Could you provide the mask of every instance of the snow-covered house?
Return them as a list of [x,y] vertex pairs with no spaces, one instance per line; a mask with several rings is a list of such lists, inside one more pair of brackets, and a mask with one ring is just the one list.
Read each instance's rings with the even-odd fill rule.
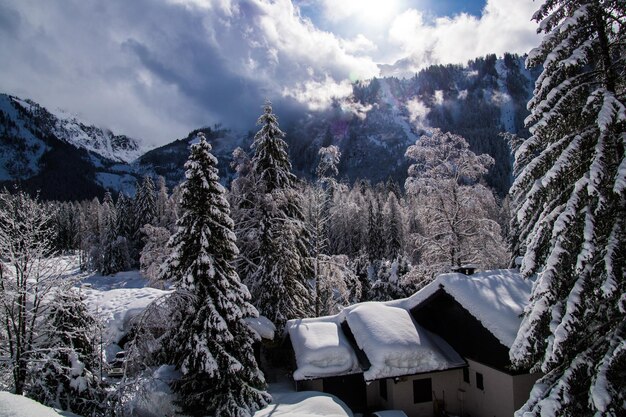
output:
[[521,322],[520,315],[529,299],[532,283],[525,280],[514,270],[497,270],[477,273],[470,276],[458,273],[444,274],[409,298],[387,302],[370,302],[353,305],[334,316],[288,321],[287,328],[296,359],[296,369],[293,374],[298,390],[317,390],[336,395],[357,412],[375,409],[401,409],[410,417],[436,415],[440,409],[456,415],[508,417],[525,402],[538,375],[511,370],[508,352]]

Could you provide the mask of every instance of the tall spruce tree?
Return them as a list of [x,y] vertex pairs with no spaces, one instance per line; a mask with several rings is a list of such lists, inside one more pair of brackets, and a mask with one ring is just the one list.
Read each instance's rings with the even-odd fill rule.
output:
[[252,197],[253,203],[249,206],[253,214],[247,217],[257,219],[254,233],[257,237],[259,244],[248,258],[256,260],[257,266],[250,278],[253,294],[253,299],[260,312],[274,322],[280,331],[288,319],[303,317],[311,313],[312,293],[307,281],[313,274],[309,250],[310,232],[305,225],[301,196],[297,187],[295,175],[291,171],[291,165],[283,138],[285,134],[279,128],[277,118],[272,111],[271,102],[264,105],[264,112],[256,122],[262,127],[255,136],[255,140],[252,146],[254,150],[250,175],[254,178],[258,192]]
[[544,36],[540,46],[529,53],[527,65],[544,67],[529,105],[531,113],[527,120],[531,135],[516,151],[516,179],[510,194],[516,211],[512,224],[513,234],[519,236],[525,251],[521,270],[526,277],[537,275],[530,302],[524,313],[522,324],[510,353],[515,364],[545,373],[536,384],[528,401],[517,414],[527,416],[552,415],[575,416],[617,416],[626,414],[626,282],[624,271],[626,260],[626,107],[625,49],[626,45],[626,1],[546,0],[533,17]]
[[182,187],[182,216],[177,222],[178,230],[170,242],[174,250],[164,268],[164,278],[177,283],[177,291],[188,292],[192,297],[186,314],[180,315],[180,322],[173,325],[165,348],[175,364],[182,372],[182,377],[172,385],[179,398],[179,404],[188,415],[249,416],[272,400],[265,390],[265,381],[254,357],[252,345],[255,336],[243,319],[259,315],[249,301],[249,294],[231,264],[238,253],[229,206],[225,198],[225,191],[219,182],[216,159],[211,153],[211,146],[200,132],[200,141],[191,147],[191,153],[186,165],[186,180]]

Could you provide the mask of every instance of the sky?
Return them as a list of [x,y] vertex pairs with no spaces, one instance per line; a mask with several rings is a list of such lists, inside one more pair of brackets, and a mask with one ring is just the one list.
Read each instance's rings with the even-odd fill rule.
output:
[[61,109],[77,115],[86,121],[140,139],[148,146],[161,145],[186,136],[193,129],[218,123],[236,129],[253,129],[265,98],[271,100],[280,119],[284,120],[308,110],[313,111],[326,108],[334,98],[348,97],[354,81],[389,75],[410,76],[430,64],[464,63],[484,54],[525,53],[537,45],[536,23],[530,20],[539,3],[529,0],[119,0],[1,0],[0,5],[0,92],[31,99],[50,109]]

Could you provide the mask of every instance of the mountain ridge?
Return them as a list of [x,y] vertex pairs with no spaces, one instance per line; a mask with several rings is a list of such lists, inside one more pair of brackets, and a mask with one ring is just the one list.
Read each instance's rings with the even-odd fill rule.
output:
[[[282,123],[295,173],[308,179],[313,176],[318,157],[317,152],[321,146],[338,145],[343,154],[340,166],[340,177],[346,181],[366,179],[372,182],[389,181],[403,183],[409,162],[404,157],[405,150],[430,128],[440,128],[466,137],[473,151],[480,153],[488,153],[497,160],[487,178],[488,183],[502,196],[510,185],[512,156],[507,144],[498,134],[503,131],[519,134],[527,134],[522,123],[527,114],[526,103],[531,94],[536,76],[524,68],[523,57],[507,54],[502,58],[490,55],[470,61],[465,65],[437,65],[426,68],[411,78],[383,77],[353,84],[353,93],[348,97],[334,100],[327,110],[304,113],[300,118]],[[32,191],[35,186],[42,187],[42,197],[55,199],[53,191],[43,191],[48,183],[58,183],[57,179],[47,177],[60,175],[64,165],[79,167],[84,180],[80,187],[86,187],[83,199],[101,195],[106,191],[133,193],[135,181],[144,175],[164,176],[170,188],[184,179],[183,165],[187,158],[189,144],[200,130],[206,134],[219,161],[220,174],[226,183],[235,174],[230,165],[233,150],[237,147],[247,150],[253,139],[253,132],[239,132],[216,125],[193,130],[188,136],[152,149],[143,148],[141,141],[88,124],[64,112],[51,112],[33,101],[2,94],[0,98],[0,179],[4,185],[18,182]],[[70,195],[82,195],[79,189]]]

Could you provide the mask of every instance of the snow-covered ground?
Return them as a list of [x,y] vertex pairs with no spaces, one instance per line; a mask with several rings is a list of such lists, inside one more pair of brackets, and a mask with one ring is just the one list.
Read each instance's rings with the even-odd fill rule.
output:
[[256,412],[253,417],[317,417],[321,416],[330,417],[353,417],[353,413],[346,405],[343,401],[332,395],[314,391],[307,391],[295,392],[292,384],[288,381],[282,381],[274,384],[270,384],[269,391],[273,398],[272,403],[263,409]]
[[2,391],[0,391],[0,417],[75,417],[80,417],[70,412],[59,411],[41,404],[26,397]]
[[[150,288],[139,271],[129,271],[107,276],[80,271],[77,256],[64,256],[55,259],[58,267],[68,279],[76,280],[76,290],[80,291],[89,310],[104,323],[103,340],[108,361],[121,349],[117,343],[130,328],[131,319],[139,314],[154,300],[172,291]],[[256,412],[255,417],[297,416],[302,417],[324,416],[333,417],[353,417],[351,410],[339,399],[331,395],[313,391],[295,392],[292,383],[283,375],[279,382],[270,384],[268,389],[274,399],[268,407]],[[174,399],[169,386],[171,380],[179,377],[179,372],[169,365],[164,365],[155,369],[151,378],[146,380],[138,389],[138,393],[132,402],[132,408],[143,415],[173,415],[176,408],[173,404]],[[0,417],[79,417],[74,414],[55,410],[25,397],[0,391]],[[265,317],[247,320],[250,327],[262,337],[268,339],[273,339],[275,328]]]
[[153,301],[160,297],[170,293],[170,291],[148,287],[146,279],[142,277],[139,271],[129,271],[115,274],[111,276],[91,275],[82,280],[80,290],[90,311],[100,319],[105,325],[103,340],[106,344],[119,342],[129,329],[130,321],[139,314]]

